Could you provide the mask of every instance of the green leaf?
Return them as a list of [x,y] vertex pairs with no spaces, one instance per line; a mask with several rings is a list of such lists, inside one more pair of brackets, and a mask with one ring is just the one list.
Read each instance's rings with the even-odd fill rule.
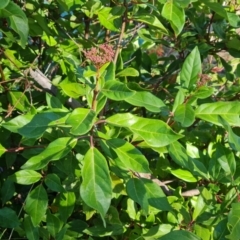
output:
[[65,222],[67,221],[67,220],[71,215],[74,209],[75,204],[76,200],[76,197],[74,192],[64,192],[59,194],[57,200],[59,209],[60,219]]
[[91,109],[77,108],[78,109],[74,109],[72,113],[69,116],[66,121],[66,124],[68,124],[72,126],[71,130],[70,132],[74,135],[83,135],[90,131],[90,130],[94,124],[94,122],[96,118],[96,113],[92,110]]
[[171,174],[178,178],[183,180],[187,182],[197,182],[197,179],[193,176],[191,172],[186,170],[181,169],[178,169],[174,170],[169,170]]
[[64,83],[59,84],[60,87],[64,93],[64,94],[68,96],[76,99],[86,94],[86,88],[83,84],[77,83],[69,83],[71,82],[66,83],[62,82]]
[[175,239],[182,240],[199,240],[201,239],[197,237],[197,236],[192,233],[188,231],[181,230],[177,230],[175,231],[171,231],[171,232],[167,234],[162,237],[159,238],[159,240],[177,240]]
[[133,96],[127,98],[125,101],[135,106],[144,107],[151,112],[160,112],[162,107],[165,106],[165,105],[162,100],[158,98],[151,93],[146,91],[140,91],[142,92],[137,91]]
[[0,17],[5,17],[9,18],[11,27],[20,37],[20,45],[24,48],[27,42],[28,38],[29,27],[28,26],[28,20],[25,14],[20,7],[16,4],[12,2],[8,2],[10,3],[3,9],[0,9]]
[[107,212],[109,208],[112,196],[111,180],[108,167],[106,160],[102,154],[95,148],[91,147],[85,155],[84,160],[82,171],[82,175],[83,181],[80,189],[80,193],[83,200],[86,204],[99,212],[105,225],[104,217]]
[[111,139],[106,141],[107,145],[112,148],[117,155],[119,159],[115,161],[118,166],[118,162],[120,161],[120,166],[124,167],[124,169],[129,171],[130,170],[136,172],[146,173],[150,173],[150,171],[148,161],[142,153],[136,148],[133,145],[126,141],[121,139]]
[[193,94],[193,96],[200,99],[204,99],[210,97],[214,92],[214,88],[205,86],[202,86],[198,88],[197,89]]
[[207,0],[200,0],[202,1],[199,1],[203,3],[213,11],[215,12],[222,17],[226,19],[228,19],[227,13],[222,4],[215,2],[211,2]]
[[46,222],[47,226],[47,229],[49,233],[50,233],[52,237],[56,237],[57,233],[61,230],[63,224],[58,217],[50,213],[50,211],[48,211],[47,214]]
[[39,181],[42,177],[43,176],[39,173],[33,170],[21,170],[16,172],[10,176],[9,175],[9,179],[19,184],[25,185],[29,185]]
[[151,25],[149,26],[153,26],[160,29],[163,33],[168,34],[168,31],[167,30],[159,20],[156,16],[152,15],[143,14],[139,14],[135,16],[132,18],[136,21],[142,22]]
[[129,67],[130,68],[126,68],[122,70],[115,75],[118,77],[123,77],[130,76],[134,77],[139,76],[139,73],[136,69]]
[[66,119],[68,116],[68,112],[45,112],[41,113],[34,115],[30,122],[18,129],[18,133],[27,138],[37,138],[41,136],[46,130],[48,127],[52,126],[56,126],[62,124],[64,124]]
[[173,231],[173,225],[167,224],[159,224],[159,225],[151,227],[148,232],[143,235],[145,240],[151,240],[156,239],[167,234],[168,233]]
[[7,179],[8,180],[5,180],[1,188],[1,201],[3,205],[11,198],[12,198],[15,192],[15,186],[13,182],[11,180]]
[[119,101],[124,100],[129,97],[133,96],[135,93],[135,91],[130,90],[127,86],[126,84],[120,82],[115,80],[110,80],[112,81],[107,81],[104,86],[102,90],[101,91],[105,96],[113,100]]
[[10,0],[2,0],[0,3],[0,9],[3,9],[4,8],[9,4]]
[[61,192],[65,192],[65,190],[62,186],[61,181],[60,183],[60,179],[57,174],[51,173],[53,174],[48,174],[44,179],[44,181],[48,188],[52,190],[52,191]]
[[226,239],[234,240],[239,238],[240,234],[240,203],[233,203],[232,206],[232,208],[228,215],[228,223],[227,225],[230,232],[230,234],[226,236],[228,238]]
[[222,124],[219,119],[219,115],[220,116],[230,125],[236,126],[240,126],[240,120],[239,116],[240,112],[239,103],[237,102],[224,102],[218,101],[220,102],[209,103],[203,104],[198,107],[195,112],[195,114],[196,118],[200,118],[201,119],[215,124],[221,126]]
[[192,125],[194,123],[195,119],[195,113],[193,109],[190,104],[182,104],[177,107],[174,113],[174,120],[181,123],[182,127],[188,127]]
[[26,199],[26,203],[24,207],[25,211],[28,213],[31,218],[33,225],[33,226],[37,226],[40,223],[44,216],[46,212],[48,205],[48,196],[46,191],[42,185],[39,185],[31,191],[28,195]]
[[16,213],[16,212],[9,208],[5,207],[0,209],[0,226],[3,228],[15,228],[19,226],[20,224],[19,219],[18,221],[18,217]]
[[23,225],[26,235],[29,240],[38,240],[39,238],[39,232],[38,227],[34,227],[32,223],[32,221],[30,217],[31,216],[26,215],[28,216],[25,216],[23,223]]
[[4,154],[6,151],[6,150],[0,143],[0,156]]
[[191,89],[197,82],[199,78],[202,71],[201,60],[199,51],[197,46],[196,46],[184,61],[180,75],[180,81],[182,86],[188,88],[186,89]]
[[22,112],[28,112],[32,107],[29,102],[27,98],[24,94],[25,93],[23,93],[19,91],[11,91],[9,92],[8,93],[8,98],[12,106],[14,106],[14,107]]
[[175,35],[178,36],[181,32],[184,26],[185,22],[185,14],[184,9],[183,9],[175,4],[174,5],[173,1],[169,1],[165,3],[162,9],[162,16],[168,20],[169,20],[170,23],[172,28],[173,28]]
[[164,122],[160,120],[150,119],[146,118],[138,117],[129,113],[126,113],[122,114],[117,114],[112,116],[107,119],[106,120],[107,123],[121,127],[125,127],[129,128],[129,130],[136,134],[144,140],[149,146],[154,147],[161,147],[166,146],[177,140],[183,136],[181,135],[176,133]]
[[64,138],[59,138],[49,144],[47,148],[39,154],[30,158],[21,168],[24,169],[30,169],[37,170],[42,168],[46,166],[49,162],[54,161],[56,161],[66,156],[72,149],[76,145],[77,141],[77,139],[69,137],[62,137]]

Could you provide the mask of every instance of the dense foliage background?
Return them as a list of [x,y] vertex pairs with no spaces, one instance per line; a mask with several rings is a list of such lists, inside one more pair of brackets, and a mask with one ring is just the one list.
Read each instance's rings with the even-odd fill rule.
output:
[[240,84],[240,56],[239,17],[240,1],[204,0],[66,0],[0,0],[0,114],[0,192],[1,196],[0,223],[0,239],[54,239],[59,240],[104,238],[108,239],[215,240],[240,240],[240,105],[239,100]]

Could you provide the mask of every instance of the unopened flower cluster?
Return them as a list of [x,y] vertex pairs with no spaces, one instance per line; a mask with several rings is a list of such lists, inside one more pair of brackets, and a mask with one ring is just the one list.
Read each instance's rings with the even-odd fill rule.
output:
[[83,51],[85,55],[86,58],[92,62],[95,67],[99,69],[102,66],[106,63],[109,62],[113,61],[114,55],[115,54],[112,46],[108,44],[103,44],[98,47],[93,47],[89,50],[87,51]]

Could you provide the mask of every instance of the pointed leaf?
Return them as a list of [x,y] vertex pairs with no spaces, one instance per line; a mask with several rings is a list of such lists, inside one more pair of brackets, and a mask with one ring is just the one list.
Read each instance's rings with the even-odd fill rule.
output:
[[176,36],[178,36],[181,32],[184,26],[185,22],[185,14],[184,9],[179,7],[171,1],[169,1],[165,3],[162,9],[162,16],[168,20],[170,21],[171,26],[173,29]]
[[78,140],[70,137],[62,137],[64,138],[59,138],[49,144],[47,148],[39,154],[30,158],[21,168],[24,169],[30,169],[37,170],[42,168],[46,166],[48,163],[52,161],[56,161],[66,156],[72,149],[76,144]]
[[6,150],[0,143],[0,156],[6,152]]
[[39,185],[29,193],[26,199],[26,203],[24,208],[31,218],[33,225],[33,226],[37,226],[40,223],[44,216],[46,212],[48,204],[48,197],[46,191],[42,185]]
[[240,203],[233,203],[232,206],[232,208],[229,214],[228,215],[228,228],[230,232],[230,234],[226,236],[228,238],[226,239],[234,240],[239,238],[240,234]]
[[198,46],[196,46],[184,61],[180,75],[180,79],[181,83],[182,86],[188,88],[186,89],[191,89],[197,82],[199,78],[202,71],[201,60],[199,51],[197,47]]
[[78,109],[74,109],[72,113],[69,116],[66,121],[66,124],[68,124],[72,126],[71,130],[70,132],[74,135],[83,135],[87,133],[92,127],[94,123],[96,117],[96,113],[92,110],[91,109],[77,108]]
[[42,177],[43,176],[39,173],[33,170],[22,170],[15,172],[13,175],[9,176],[9,179],[19,184],[25,185],[29,185],[39,181]]
[[177,240],[175,239],[182,240],[199,240],[201,239],[194,234],[188,231],[181,230],[177,230],[175,231],[171,231],[171,232],[167,234],[162,237],[159,238],[159,240]]
[[51,235],[52,237],[56,237],[57,233],[61,230],[63,224],[58,217],[50,213],[50,211],[48,211],[47,214],[46,225],[47,223],[47,229]]
[[60,179],[56,174],[52,173],[53,174],[48,174],[44,179],[44,181],[48,188],[52,190],[52,191],[61,192],[65,192],[65,190],[62,185],[60,181]]
[[195,112],[196,117],[201,119],[215,124],[221,126],[222,124],[219,119],[219,115],[220,116],[230,125],[236,126],[240,126],[240,117],[239,119],[240,112],[239,103],[237,102],[215,102],[213,103],[209,103],[203,104],[198,107]]
[[149,165],[147,160],[143,154],[136,148],[133,145],[126,141],[121,139],[111,139],[106,141],[107,145],[113,149],[117,155],[119,159],[118,161],[116,159],[116,165],[119,160],[120,162],[121,160],[121,166],[123,166],[126,170],[130,170],[136,172],[150,173]]
[[117,77],[121,77],[132,76],[132,77],[139,76],[139,72],[134,68],[126,68],[122,70],[116,74]]
[[110,124],[128,128],[134,133],[141,137],[149,146],[154,147],[162,147],[168,145],[182,137],[182,135],[176,133],[164,122],[159,120],[143,118],[142,117],[138,117],[129,113],[126,113],[122,114],[117,114],[110,117],[105,121]]
[[174,113],[174,120],[181,123],[182,127],[188,127],[192,125],[194,123],[195,119],[195,113],[193,109],[190,104],[182,104],[177,107]]
[[18,217],[16,213],[16,212],[9,208],[5,207],[0,209],[0,226],[3,228],[15,228],[19,226],[20,224],[19,219],[18,221]]
[[101,91],[105,96],[113,100],[119,101],[124,100],[129,97],[134,95],[135,93],[135,91],[130,90],[126,85],[126,84],[120,82],[115,80],[110,80],[112,81],[107,81],[104,86],[102,90]]
[[99,212],[104,222],[104,217],[107,212],[109,208],[112,196],[111,180],[108,167],[106,160],[102,154],[95,148],[91,147],[86,154],[84,158],[84,162],[82,170],[82,175],[83,181],[80,190],[81,196],[84,202],[89,206]]
[[191,172],[186,170],[181,169],[178,169],[174,170],[170,170],[171,174],[178,178],[183,180],[187,182],[197,182],[197,178],[195,178]]
[[27,238],[30,240],[38,240],[39,238],[39,232],[38,227],[34,227],[32,223],[32,221],[30,217],[31,216],[27,216],[24,218],[23,225]]

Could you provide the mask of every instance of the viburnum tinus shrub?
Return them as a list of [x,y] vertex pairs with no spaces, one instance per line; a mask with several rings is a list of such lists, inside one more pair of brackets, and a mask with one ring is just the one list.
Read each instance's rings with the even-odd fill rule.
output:
[[0,2],[1,56],[0,63],[1,85],[0,184],[1,203],[0,220],[0,239],[98,239],[166,239],[193,240],[238,239],[239,219],[239,135],[239,78],[240,74],[239,55],[239,18],[237,1],[218,1],[192,0],[176,1],[171,0],[147,1],[43,1],[5,1]]

